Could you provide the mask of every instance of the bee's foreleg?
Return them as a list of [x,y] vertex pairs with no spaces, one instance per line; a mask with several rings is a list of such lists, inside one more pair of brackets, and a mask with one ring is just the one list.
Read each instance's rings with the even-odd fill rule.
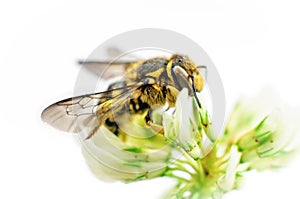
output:
[[174,88],[176,87],[171,86],[167,85],[169,86],[166,86],[166,100],[168,103],[170,107],[174,107],[176,102],[177,97],[179,93],[178,89]]

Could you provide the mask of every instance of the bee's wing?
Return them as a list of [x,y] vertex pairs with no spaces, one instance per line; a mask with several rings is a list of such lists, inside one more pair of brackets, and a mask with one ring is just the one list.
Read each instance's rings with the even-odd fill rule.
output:
[[[115,47],[111,47],[106,50],[108,51],[107,52],[108,60],[94,60],[90,59],[84,60],[80,60],[79,59],[78,64],[82,65],[87,69],[98,76],[104,79],[108,79],[112,77],[121,76],[125,74],[127,68],[129,68],[133,65],[141,60],[140,58],[132,54],[126,54],[121,50]],[[114,59],[118,57],[121,59],[116,60]]]
[[[68,132],[80,132],[84,128],[90,125],[100,125],[100,118],[102,121],[101,115],[102,116],[109,111],[113,111],[133,93],[141,84],[135,84],[120,88],[103,92],[92,94],[84,95],[76,97],[63,100],[53,104],[48,107],[43,111],[41,116],[43,121],[47,123],[60,130]],[[106,112],[99,112],[98,106],[102,105],[102,110],[106,110]],[[109,105],[109,110],[104,109],[106,105]]]
[[141,58],[135,55],[126,53],[122,50],[120,48],[111,46],[106,49],[106,53],[109,59],[115,59],[117,57],[121,57],[124,61],[124,59],[131,60],[138,60]]
[[113,77],[122,76],[125,74],[126,70],[126,68],[130,66],[132,64],[136,62],[134,61],[122,61],[112,62],[108,61],[92,60],[80,60],[79,59],[78,64],[82,65],[87,69],[98,76],[104,79],[108,79]]

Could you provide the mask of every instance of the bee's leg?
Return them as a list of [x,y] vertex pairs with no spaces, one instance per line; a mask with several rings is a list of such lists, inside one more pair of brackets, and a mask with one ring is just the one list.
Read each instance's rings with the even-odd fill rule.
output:
[[164,130],[163,126],[156,124],[152,122],[148,122],[148,126],[150,126],[153,131],[159,134],[165,135],[164,134]]
[[152,130],[159,134],[162,134],[163,136],[164,132],[163,127],[161,125],[153,123],[153,120],[151,119],[152,109],[149,109],[146,116],[145,117],[145,121],[147,125],[151,127]]
[[162,134],[163,134],[163,130],[162,126],[157,124],[153,123],[151,116],[154,107],[159,107],[165,104],[166,100],[165,96],[166,97],[161,89],[161,86],[157,84],[149,84],[149,82],[153,81],[153,79],[149,78],[144,80],[146,81],[144,82],[148,82],[148,84],[143,85],[140,90],[137,91],[136,94],[134,98],[130,100],[129,105],[130,109],[132,113],[145,113],[145,123],[149,126],[156,132]]
[[126,141],[126,133],[125,135],[123,131],[122,133],[122,131],[119,127],[116,121],[115,122],[112,118],[108,118],[106,119],[104,124],[106,128],[121,140],[124,142]]
[[177,97],[179,93],[178,89],[172,86],[168,86],[170,85],[166,86],[166,101],[168,102],[169,106],[170,107],[174,107],[176,102]]
[[[151,129],[157,133],[162,134],[164,133],[163,128],[162,126],[157,124],[153,123],[152,117],[152,113],[153,111],[149,106],[148,104],[144,103],[141,102],[140,99],[137,99],[137,101],[133,100],[130,101],[130,105],[132,113],[145,113],[146,110],[145,122]],[[139,108],[138,110],[137,107]],[[138,104],[138,106],[136,105]]]
[[152,111],[150,108],[147,112],[147,115],[145,117],[145,121],[147,124],[151,122],[153,122],[151,118],[151,115]]

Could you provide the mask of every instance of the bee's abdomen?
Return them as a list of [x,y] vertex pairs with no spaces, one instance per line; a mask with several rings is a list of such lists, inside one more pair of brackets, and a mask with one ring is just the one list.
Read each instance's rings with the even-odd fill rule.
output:
[[108,130],[112,132],[117,136],[118,136],[119,132],[118,130],[119,128],[117,123],[111,118],[107,118],[105,121],[105,125]]
[[133,114],[137,113],[141,113],[150,108],[149,104],[142,101],[141,98],[138,98],[134,99],[130,99],[129,104],[129,108],[131,113]]
[[[130,99],[129,99],[128,103],[124,104],[123,105],[117,112],[115,112],[113,116],[106,119],[104,123],[105,127],[117,136],[119,136],[118,137],[123,135],[118,124],[118,119],[116,120],[115,116],[122,118],[125,114],[135,115],[136,114],[144,114],[144,113],[149,111],[150,107],[150,105],[149,104],[142,101],[141,98],[132,98]],[[121,131],[121,135],[120,133]]]
[[118,137],[121,131],[116,121],[115,120],[115,116],[117,116],[121,118],[125,114],[135,115],[136,114],[145,115],[145,120],[146,122],[150,120],[151,111],[157,107],[164,105],[167,100],[169,103],[168,90],[165,86],[161,86],[157,84],[148,85],[150,84],[141,87],[134,92],[129,98],[126,103],[122,104],[116,112],[114,112],[114,116],[105,120],[105,126]]

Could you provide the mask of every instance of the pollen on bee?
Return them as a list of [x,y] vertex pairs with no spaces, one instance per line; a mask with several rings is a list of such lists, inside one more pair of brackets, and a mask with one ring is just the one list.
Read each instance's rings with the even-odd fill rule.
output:
[[194,83],[195,87],[198,92],[202,90],[204,85],[204,83],[203,79],[201,75],[195,75],[194,78]]
[[133,110],[133,106],[134,105],[130,104],[129,105],[130,110]]

